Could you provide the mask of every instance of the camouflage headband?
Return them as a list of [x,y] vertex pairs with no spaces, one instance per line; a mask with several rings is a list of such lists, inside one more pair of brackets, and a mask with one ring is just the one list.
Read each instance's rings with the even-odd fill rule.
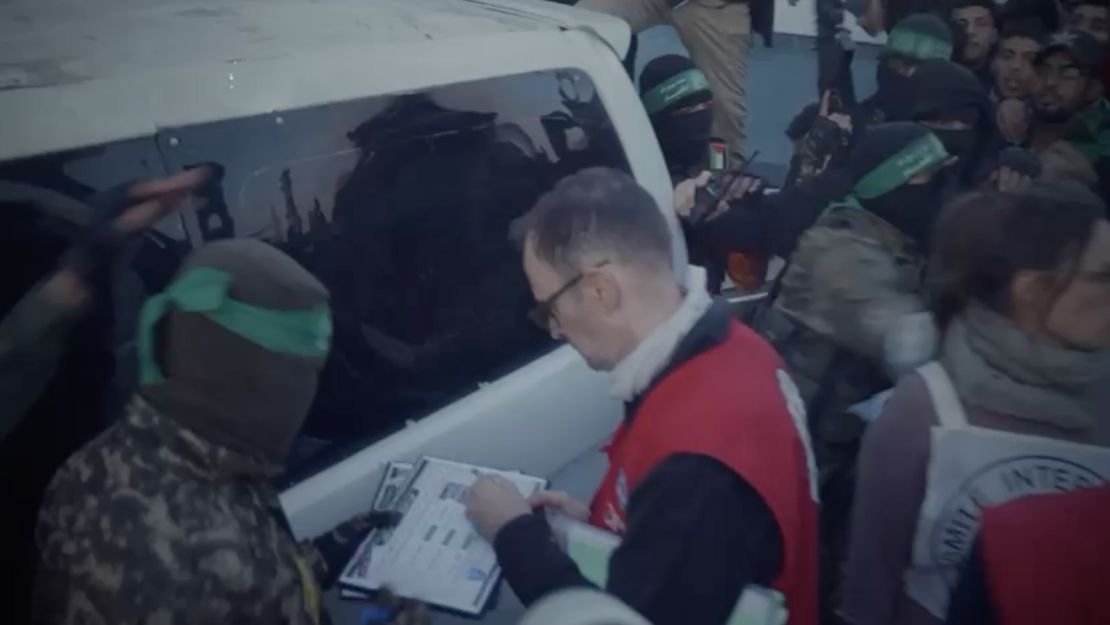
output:
[[903,185],[915,176],[937,170],[950,156],[938,138],[931,132],[912,142],[893,156],[885,160],[861,179],[855,186],[853,193],[856,197],[866,200],[879,197]]
[[643,95],[642,99],[646,110],[649,116],[662,111],[674,103],[696,93],[710,91],[709,83],[705,75],[697,68],[684,71],[666,80]]
[[165,291],[148,299],[142,308],[138,326],[138,352],[142,384],[160,383],[165,380],[154,353],[154,330],[159,320],[173,308],[186,312],[202,314],[227,330],[273,352],[311,358],[324,358],[329,351],[332,328],[330,310],[325,304],[310,309],[286,311],[266,309],[234,300],[228,295],[233,276],[224,271],[202,267],[190,271],[170,285]]

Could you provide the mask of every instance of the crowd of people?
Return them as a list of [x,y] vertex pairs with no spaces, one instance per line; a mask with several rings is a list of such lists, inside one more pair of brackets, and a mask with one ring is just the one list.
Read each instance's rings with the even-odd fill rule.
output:
[[[626,413],[608,446],[609,466],[589,506],[556,491],[525,499],[508,480],[485,476],[466,495],[467,511],[479,534],[493,545],[506,580],[531,612],[525,623],[722,624],[733,620],[753,589],[769,589],[784,603],[790,624],[1109,623],[1110,603],[1099,593],[1110,573],[1110,420],[1110,104],[1105,95],[1109,12],[1105,1],[1041,2],[966,0],[908,6],[885,0],[843,2],[868,32],[888,34],[876,67],[877,92],[857,101],[847,70],[854,56],[843,37],[823,38],[819,91],[785,131],[796,148],[785,180],[773,190],[743,164],[746,59],[752,27],[767,24],[759,3],[584,0],[583,5],[625,16],[636,30],[661,22],[677,26],[693,57],[662,56],[647,63],[638,86],[665,160],[691,263],[676,281],[671,228],[653,197],[626,173],[602,167],[582,170],[557,183],[512,227],[541,328],[572,346],[592,368],[608,372]],[[327,623],[321,596],[368,530],[397,522],[393,514],[362,514],[311,541],[295,539],[273,486],[312,402],[333,335],[328,288],[284,252],[256,240],[209,242],[189,255],[167,290],[148,299],[138,322],[139,388],[119,419],[59,468],[42,502],[35,537],[38,561],[30,609],[35,623]],[[203,166],[167,179],[125,186],[97,198],[98,220],[52,274],[30,290],[0,324],[1,437],[22,419],[94,288],[93,276],[125,246],[218,172]],[[559,547],[540,508],[552,509],[622,536],[600,594]],[[729,284],[767,294],[741,321],[719,293]],[[387,601],[399,624],[426,622],[425,607],[400,599]],[[841,9],[818,3],[822,25]],[[776,256],[783,269],[765,276]]]

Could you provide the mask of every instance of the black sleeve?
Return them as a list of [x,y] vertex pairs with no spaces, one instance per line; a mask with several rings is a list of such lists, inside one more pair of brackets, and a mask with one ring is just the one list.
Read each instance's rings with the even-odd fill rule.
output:
[[974,546],[951,598],[946,623],[950,625],[994,625],[998,622],[990,601],[990,595],[978,540]]
[[[635,490],[630,500],[626,536],[610,562],[608,591],[644,615],[655,625],[718,625],[727,619],[743,588],[750,583],[769,585],[782,568],[783,540],[776,520],[761,496],[747,482],[716,460],[696,454],[675,454],[660,464]],[[531,515],[510,523],[496,536],[495,547],[507,580],[526,605],[548,593],[564,587],[587,584],[569,558],[557,547],[544,520]]]
[[792,254],[799,238],[813,224],[830,203],[843,197],[851,190],[851,181],[842,169],[831,168],[816,176],[775,194],[765,195],[755,200],[746,199],[732,205],[724,215],[698,227],[707,231],[702,234],[712,247],[721,252],[734,251],[787,258]]

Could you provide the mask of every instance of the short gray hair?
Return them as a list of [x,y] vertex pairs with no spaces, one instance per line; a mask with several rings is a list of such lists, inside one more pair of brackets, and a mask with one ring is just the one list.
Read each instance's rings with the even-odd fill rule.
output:
[[550,191],[541,197],[530,211],[514,225],[512,236],[521,244],[528,238],[533,242],[535,255],[565,276],[582,271],[585,264],[602,260],[623,265],[638,265],[669,270],[673,261],[671,234],[667,223],[654,198],[627,173],[608,168],[589,168],[564,178]]

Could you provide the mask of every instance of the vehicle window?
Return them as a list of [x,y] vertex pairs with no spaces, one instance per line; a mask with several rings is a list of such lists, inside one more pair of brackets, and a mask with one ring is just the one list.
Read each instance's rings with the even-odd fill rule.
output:
[[551,340],[528,323],[525,315],[532,303],[517,251],[508,239],[509,226],[561,177],[587,166],[608,166],[628,171],[626,158],[589,78],[579,71],[568,70],[533,73],[441,87],[425,92],[373,98],[166,131],[157,138],[173,170],[207,162],[220,165],[223,182],[210,190],[206,208],[189,225],[191,239],[208,240],[232,236],[256,237],[276,244],[312,271],[331,291],[335,321],[334,346],[301,441],[290,462],[291,477],[300,477],[398,428],[403,422],[425,416],[553,348]]
[[[88,224],[107,216],[97,214],[97,196],[124,182],[166,174],[153,135],[130,140],[0,163],[0,202],[5,224],[0,230],[0,248],[6,270],[0,280],[0,314],[6,314],[21,297],[56,266],[60,255],[76,240],[86,235]],[[70,424],[80,431],[93,433],[115,414],[133,385],[127,383],[136,376],[133,355],[135,316],[146,292],[163,284],[175,270],[183,251],[189,249],[180,217],[167,218],[128,251],[135,262],[92,277],[99,294],[75,332],[49,391],[64,389],[60,398],[47,398],[40,403],[58,407],[69,406],[83,414],[80,423]],[[115,397],[110,401],[101,401],[106,393]],[[41,417],[37,421],[47,423],[49,419]],[[20,448],[36,448],[20,444]]]

